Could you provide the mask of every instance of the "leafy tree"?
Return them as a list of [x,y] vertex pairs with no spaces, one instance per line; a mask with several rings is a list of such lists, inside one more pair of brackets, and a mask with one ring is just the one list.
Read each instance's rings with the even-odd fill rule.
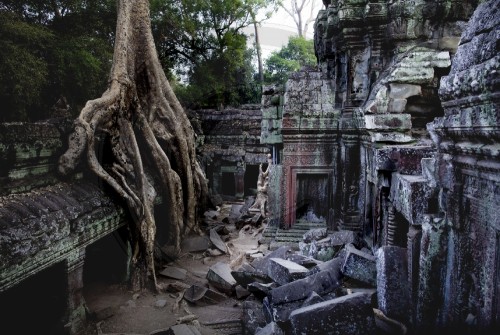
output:
[[305,38],[297,36],[291,36],[288,41],[287,45],[278,51],[273,52],[266,62],[265,83],[284,83],[287,79],[290,72],[298,71],[302,66],[314,66],[318,63],[314,51],[314,44],[313,40],[306,40]]
[[0,65],[0,102],[4,107],[0,120],[35,120],[47,117],[51,106],[63,95],[72,107],[73,113],[81,108],[86,100],[98,94],[106,86],[108,69],[111,63],[116,9],[114,0],[60,1],[24,1],[0,0],[0,53],[2,61]]
[[26,119],[30,111],[31,106],[42,105],[43,98],[42,94],[48,83],[49,65],[45,57],[48,52],[47,46],[53,43],[54,36],[46,27],[36,24],[29,24],[19,19],[17,15],[6,12],[0,12],[0,60],[0,102],[3,111],[0,115],[0,120],[9,121]]
[[251,64],[252,52],[246,48],[246,38],[242,31],[244,27],[258,22],[255,14],[275,1],[267,0],[172,0],[164,1],[154,0],[151,5],[152,11],[153,30],[162,65],[181,77],[188,84],[176,86],[176,91],[184,104],[197,106],[217,106],[250,102],[255,95],[240,94],[250,88],[253,92],[258,85],[255,81],[253,68]]

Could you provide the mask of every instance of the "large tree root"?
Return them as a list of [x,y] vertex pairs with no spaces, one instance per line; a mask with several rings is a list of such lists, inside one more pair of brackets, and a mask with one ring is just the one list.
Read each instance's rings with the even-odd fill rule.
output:
[[[85,152],[89,168],[112,187],[125,201],[134,220],[130,228],[132,238],[134,273],[131,281],[136,288],[144,286],[149,282],[156,288],[156,280],[154,262],[154,245],[156,230],[154,215],[154,200],[160,193],[167,203],[175,250],[180,251],[180,237],[190,231],[197,231],[197,205],[207,192],[206,181],[195,155],[194,132],[184,111],[174,94],[162,69],[156,53],[150,27],[149,4],[148,0],[118,0],[118,17],[114,55],[109,87],[100,98],[88,101],[75,122],[75,131],[70,137],[68,150],[60,159],[59,172],[66,174],[73,171]],[[95,152],[102,138],[96,135],[103,131],[108,135],[113,155],[111,164],[103,164]]]

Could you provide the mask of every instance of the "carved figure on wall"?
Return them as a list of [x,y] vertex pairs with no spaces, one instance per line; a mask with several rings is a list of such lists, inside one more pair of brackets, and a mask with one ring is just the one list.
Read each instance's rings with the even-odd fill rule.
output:
[[265,171],[263,169],[261,163],[259,166],[259,174],[257,184],[257,195],[254,204],[250,207],[254,209],[259,208],[262,216],[262,217],[266,217],[267,204],[268,198],[268,194],[267,194],[269,182],[269,175],[270,167],[272,164],[272,159],[270,154],[268,154],[268,165]]

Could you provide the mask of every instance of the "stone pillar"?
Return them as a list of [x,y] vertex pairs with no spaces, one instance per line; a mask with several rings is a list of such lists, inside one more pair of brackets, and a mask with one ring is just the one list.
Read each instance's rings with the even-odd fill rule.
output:
[[83,248],[71,253],[65,261],[66,272],[67,276],[67,322],[65,326],[67,334],[71,335],[73,334],[77,334],[82,331],[85,326],[86,320],[86,306],[83,295],[83,267],[85,255],[85,249]]
[[443,291],[441,285],[445,282],[446,270],[446,260],[448,249],[448,229],[445,219],[426,216],[426,220],[422,223],[422,235],[419,265],[419,284],[416,309],[416,322],[415,326],[418,331],[424,332],[431,329],[435,330],[439,320],[443,298]]
[[351,134],[343,134],[342,137],[341,164],[343,165],[342,174],[342,207],[341,211],[342,215],[340,228],[346,230],[361,231],[363,228],[362,217],[361,213],[362,211],[359,203],[360,195],[364,194],[364,178],[361,177],[360,150],[360,144],[357,135]]
[[415,311],[417,304],[418,291],[419,281],[419,263],[421,243],[422,235],[422,231],[420,226],[410,225],[408,235],[407,247],[408,257],[408,274],[409,288],[410,308],[412,309],[410,314],[412,317],[410,320],[411,323],[415,323]]

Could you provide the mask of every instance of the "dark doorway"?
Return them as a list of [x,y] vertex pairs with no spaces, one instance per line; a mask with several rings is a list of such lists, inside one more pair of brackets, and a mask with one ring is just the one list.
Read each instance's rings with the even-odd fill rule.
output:
[[124,227],[104,237],[87,247],[83,271],[83,279],[85,289],[90,288],[95,284],[115,284],[125,282],[127,273],[127,260],[128,262],[126,236],[128,230]]
[[236,191],[235,186],[235,180],[234,173],[232,172],[222,172],[221,181],[221,192],[223,195],[234,196]]
[[328,217],[329,203],[328,174],[297,174],[296,193],[296,218],[300,218],[305,217],[311,219],[315,218],[324,220]]
[[259,173],[259,165],[248,165],[247,163],[244,178],[244,183],[245,193],[244,191],[245,196],[256,195],[257,189],[257,184]]
[[55,334],[53,335],[65,334],[64,327],[67,302],[66,298],[67,294],[67,288],[66,273],[64,263],[58,263],[28,278],[7,291],[0,294],[0,316],[1,322],[0,329],[3,334],[17,334],[21,335],[44,334]]

